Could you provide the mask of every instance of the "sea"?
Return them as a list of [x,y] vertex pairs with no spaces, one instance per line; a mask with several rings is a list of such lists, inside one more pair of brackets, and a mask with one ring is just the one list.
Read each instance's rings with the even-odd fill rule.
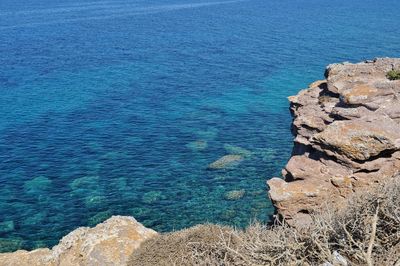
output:
[[116,0],[0,0],[0,252],[55,246],[63,236],[80,226],[94,226],[115,214],[133,216],[144,225],[160,232],[169,232],[202,223],[215,223],[241,228],[256,220],[266,224],[271,221],[275,209],[268,198],[266,180],[279,175],[292,153],[291,119],[287,97],[295,94],[313,81],[323,79],[326,65],[343,61],[355,62],[381,57],[400,57],[400,0]]

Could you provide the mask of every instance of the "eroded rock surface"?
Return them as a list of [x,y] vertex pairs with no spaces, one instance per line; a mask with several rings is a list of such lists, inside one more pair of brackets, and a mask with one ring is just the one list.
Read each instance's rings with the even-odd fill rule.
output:
[[386,75],[392,69],[400,70],[400,59],[382,58],[355,64],[348,63],[328,65],[325,75],[327,80],[314,82],[307,89],[300,91],[298,95],[289,97],[291,105],[291,111],[294,118],[292,128],[295,137],[292,157],[282,172],[284,179],[274,178],[268,181],[270,189],[269,195],[277,208],[278,214],[285,218],[287,222],[293,225],[302,225],[310,221],[309,214],[323,204],[329,203],[333,208],[340,206],[341,201],[351,193],[358,189],[378,183],[387,178],[392,178],[400,172],[400,80],[394,81],[388,79]]
[[131,217],[118,216],[114,216],[93,228],[83,227],[76,229],[61,239],[60,243],[51,249],[44,248],[31,251],[26,251],[22,250],[11,253],[0,254],[0,265],[9,266],[62,266],[83,265],[87,266],[92,265],[126,265],[129,257],[132,253],[143,241],[156,235],[155,231],[148,229]]

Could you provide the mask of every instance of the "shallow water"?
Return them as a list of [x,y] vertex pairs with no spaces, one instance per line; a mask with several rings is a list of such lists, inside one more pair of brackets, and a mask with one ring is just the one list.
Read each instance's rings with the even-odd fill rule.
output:
[[[290,155],[292,137],[290,133],[290,117],[286,98],[316,79],[322,79],[325,64],[342,61],[358,61],[379,56],[400,56],[400,3],[394,0],[386,1],[305,0],[189,1],[162,0],[154,1],[70,1],[29,0],[21,1],[1,0],[0,8],[0,159],[0,251],[52,246],[64,235],[78,226],[91,226],[113,215],[132,215],[145,225],[160,231],[168,231],[206,222],[244,226],[254,219],[267,222],[274,209],[266,196],[266,179],[279,174]],[[207,165],[228,154],[240,154],[243,158],[226,169],[210,170]]]

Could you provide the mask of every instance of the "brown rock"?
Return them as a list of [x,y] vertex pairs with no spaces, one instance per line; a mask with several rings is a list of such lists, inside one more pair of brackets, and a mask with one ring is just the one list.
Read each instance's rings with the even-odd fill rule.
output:
[[323,204],[327,204],[332,208],[342,208],[341,202],[352,193],[367,186],[372,186],[379,183],[385,179],[397,176],[400,171],[400,102],[397,98],[400,94],[400,82],[387,80],[386,73],[390,70],[400,68],[400,59],[383,58],[356,64],[347,63],[328,65],[326,72],[326,80],[310,84],[309,88],[301,91],[295,96],[289,97],[291,111],[293,118],[292,132],[295,136],[292,157],[282,172],[285,180],[274,178],[267,182],[270,188],[269,195],[276,207],[279,215],[296,227],[311,221],[309,215]]
[[386,151],[395,151],[400,149],[400,126],[392,120],[383,117],[380,119],[375,119],[371,121],[365,120],[337,121],[331,124],[322,132],[315,135],[312,140],[313,144],[317,144],[316,148],[324,151],[329,155],[335,156],[339,159],[343,159],[343,156],[354,160],[365,161]]
[[37,249],[29,252],[24,250],[20,250],[12,253],[8,253],[0,254],[0,265],[9,266],[32,266],[53,265],[57,265],[51,261],[51,250],[46,248],[44,249]]
[[319,86],[324,85],[326,84],[326,80],[319,80],[312,82],[309,86],[309,88],[321,87]]
[[347,188],[351,189],[352,187],[352,179],[350,177],[346,176],[347,177],[339,176],[334,176],[336,177],[332,177],[331,181],[333,185],[339,188]]
[[349,120],[367,116],[372,114],[373,112],[369,110],[365,107],[361,106],[362,107],[354,108],[335,107],[331,110],[331,114],[335,117],[341,120]]
[[345,103],[350,104],[359,104],[370,101],[371,99],[372,98],[378,94],[378,89],[371,86],[367,84],[356,84],[354,86],[342,93],[343,97]]
[[93,228],[83,227],[77,229],[61,239],[60,243],[51,249],[39,249],[31,251],[18,251],[11,253],[0,254],[0,265],[33,266],[48,266],[97,265],[125,265],[133,251],[138,248],[143,241],[156,235],[156,232],[143,226],[132,217],[114,216]]
[[324,199],[326,199],[329,195],[330,184],[323,182],[319,183],[308,180],[304,180],[292,182],[287,182],[280,178],[272,178],[267,183],[270,188],[269,195],[275,206],[279,209],[279,214],[283,216],[288,223],[292,225],[303,225],[311,219],[306,219],[304,214],[309,214],[314,209],[318,207]]
[[[314,179],[321,180],[329,180],[333,175],[340,176],[346,176],[352,173],[345,167],[335,162],[330,161],[323,158],[313,159],[307,156],[303,155],[295,155],[291,157],[284,170],[284,176],[287,181],[304,180]],[[331,171],[334,169],[336,171]]]

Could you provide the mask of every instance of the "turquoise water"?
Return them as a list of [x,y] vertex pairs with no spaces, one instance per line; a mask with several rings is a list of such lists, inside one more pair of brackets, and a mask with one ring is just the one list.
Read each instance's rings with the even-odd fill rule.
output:
[[[0,251],[52,246],[64,235],[79,226],[92,226],[113,215],[132,215],[145,225],[159,231],[168,231],[206,222],[225,224],[242,227],[254,219],[268,221],[273,209],[266,195],[265,180],[279,173],[289,157],[291,149],[290,118],[286,97],[293,94],[314,80],[322,78],[325,64],[341,61],[358,61],[379,56],[400,56],[400,4],[397,0],[377,1],[314,0],[182,1],[169,0],[147,1],[96,1],[2,0],[0,4],[0,229]],[[244,159],[225,169],[211,170],[206,168],[211,163],[227,154],[240,154]],[[240,198],[229,198],[229,191],[239,191]]]

